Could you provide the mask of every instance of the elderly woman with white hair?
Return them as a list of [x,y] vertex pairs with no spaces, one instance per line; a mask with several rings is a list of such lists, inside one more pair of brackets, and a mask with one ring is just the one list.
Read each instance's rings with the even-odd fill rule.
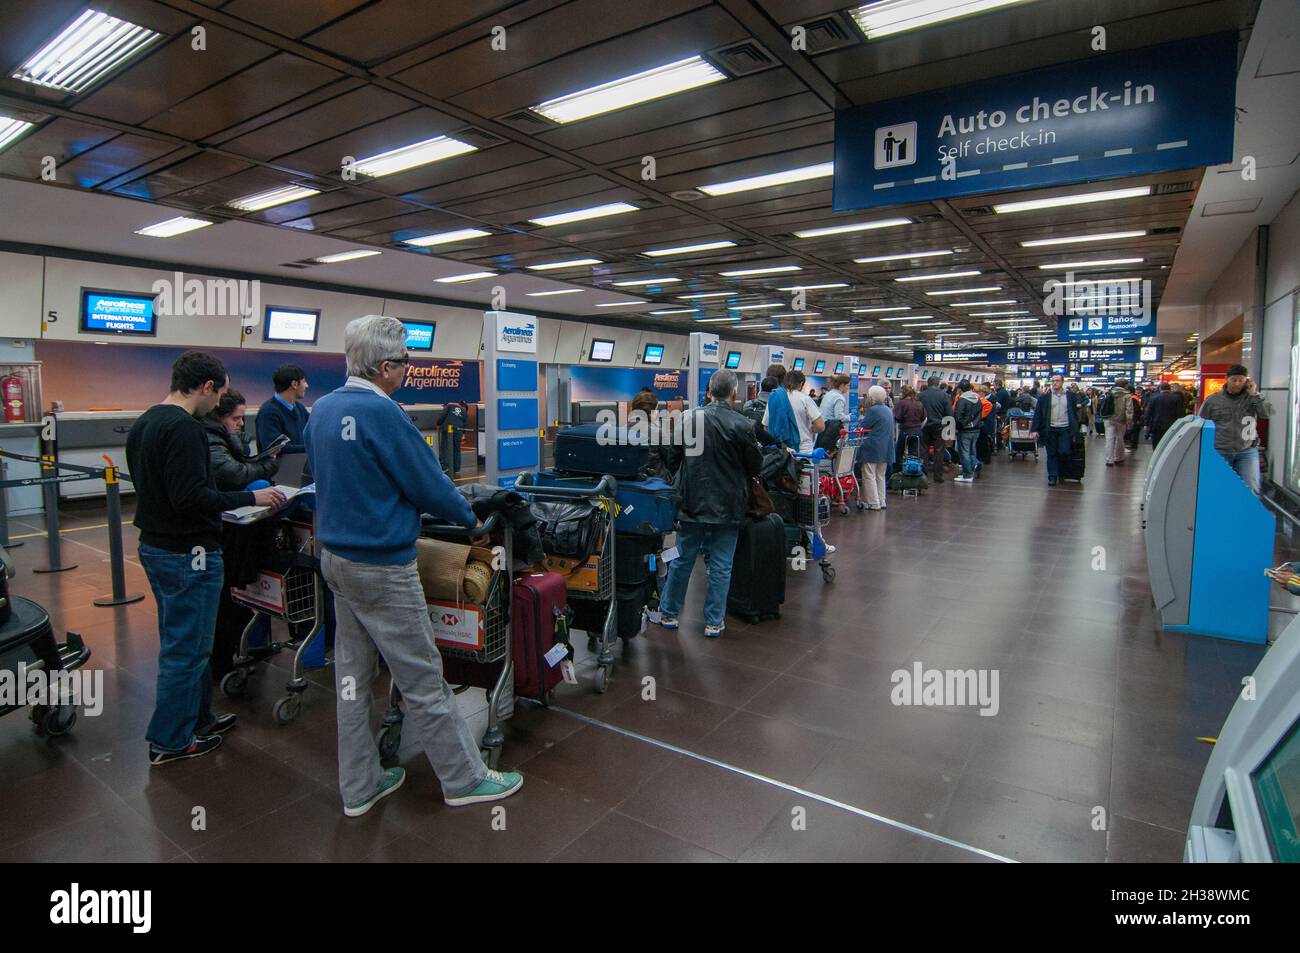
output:
[[855,456],[855,462],[860,465],[860,481],[868,509],[879,510],[887,508],[886,471],[895,449],[894,436],[894,418],[887,402],[888,396],[882,386],[876,385],[870,388],[867,395],[868,408],[861,418],[861,427],[866,431]]
[[521,774],[489,771],[446,683],[416,565],[416,544],[424,512],[472,529],[476,521],[468,503],[442,471],[430,447],[391,394],[403,385],[410,359],[405,326],[397,318],[369,315],[349,322],[344,339],[348,378],[344,386],[317,400],[305,432],[309,460],[316,479],[316,531],[323,550],[320,569],[334,596],[336,613],[335,656],[340,787],[346,816],[360,816],[404,783],[403,768],[382,769],[371,722],[372,684],[381,654],[406,702],[406,723],[416,729],[422,747],[440,781],[446,803],[455,806],[497,800],[515,793],[523,783]]

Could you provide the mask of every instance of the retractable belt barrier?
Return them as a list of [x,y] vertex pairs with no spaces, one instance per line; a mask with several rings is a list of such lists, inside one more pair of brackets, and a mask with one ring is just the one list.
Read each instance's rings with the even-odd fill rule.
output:
[[[14,487],[41,486],[46,526],[48,564],[33,570],[38,573],[57,573],[77,568],[77,564],[62,564],[58,506],[58,484],[93,479],[103,479],[105,487],[112,593],[93,600],[96,606],[107,607],[129,604],[143,600],[143,594],[127,594],[125,585],[120,492],[120,479],[131,479],[106,457],[107,467],[88,466],[59,462],[51,455],[33,456],[0,450],[0,545],[11,546],[8,533],[7,490]],[[40,476],[16,479],[8,479],[8,464],[9,459],[36,464],[40,467]]]

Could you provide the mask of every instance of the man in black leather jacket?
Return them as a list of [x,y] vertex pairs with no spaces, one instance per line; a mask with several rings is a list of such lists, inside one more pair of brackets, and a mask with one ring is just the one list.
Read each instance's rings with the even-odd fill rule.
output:
[[682,607],[697,556],[705,553],[708,576],[708,590],[704,604],[705,636],[715,638],[722,634],[733,559],[741,524],[745,521],[749,478],[758,474],[762,461],[752,422],[733,407],[738,379],[732,370],[720,369],[709,380],[710,402],[704,407],[691,410],[692,426],[683,426],[683,433],[693,435],[692,445],[672,446],[673,455],[680,459],[675,484],[680,502],[680,526],[677,537],[678,556],[670,562],[667,581],[661,598],[662,626],[671,629],[678,628],[678,615]]

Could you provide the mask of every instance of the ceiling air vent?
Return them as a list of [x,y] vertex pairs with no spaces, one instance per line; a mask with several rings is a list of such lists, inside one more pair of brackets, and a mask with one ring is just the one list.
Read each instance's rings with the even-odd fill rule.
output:
[[705,57],[717,67],[733,77],[737,77],[759,72],[777,65],[775,60],[765,49],[751,38],[736,44],[706,53]]
[[832,14],[825,17],[799,24],[792,24],[785,28],[787,34],[793,36],[796,25],[803,28],[806,46],[803,52],[814,55],[856,44],[860,35],[851,30],[840,16]]
[[467,143],[481,149],[501,144],[506,141],[501,137],[476,127],[467,127],[450,134],[451,138]]
[[1153,185],[1152,195],[1165,195],[1181,193],[1191,191],[1195,189],[1195,183],[1191,182],[1184,182],[1180,183],[1165,183]]
[[1148,235],[1151,236],[1159,236],[1179,234],[1182,229],[1177,226],[1169,226],[1149,230]]
[[516,112],[499,117],[498,121],[518,130],[530,134],[537,133],[559,126],[545,117],[528,109],[524,109]]
[[966,208],[961,210],[961,214],[965,217],[970,218],[975,218],[993,215],[994,213],[992,206],[978,206]]
[[305,269],[313,267],[321,263],[311,260],[301,260],[301,261],[282,263],[281,267],[300,269]]

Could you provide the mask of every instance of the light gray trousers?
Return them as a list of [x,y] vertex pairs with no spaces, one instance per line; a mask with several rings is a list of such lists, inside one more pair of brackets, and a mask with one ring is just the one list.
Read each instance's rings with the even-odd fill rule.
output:
[[364,801],[377,789],[383,773],[372,721],[372,683],[378,672],[378,657],[382,655],[404,699],[405,724],[414,730],[447,796],[459,796],[476,787],[487,774],[478,745],[458,710],[446,681],[414,560],[404,565],[374,565],[347,560],[326,550],[322,557],[322,573],[334,595],[336,616],[334,662],[336,681],[340,789],[345,806]]

